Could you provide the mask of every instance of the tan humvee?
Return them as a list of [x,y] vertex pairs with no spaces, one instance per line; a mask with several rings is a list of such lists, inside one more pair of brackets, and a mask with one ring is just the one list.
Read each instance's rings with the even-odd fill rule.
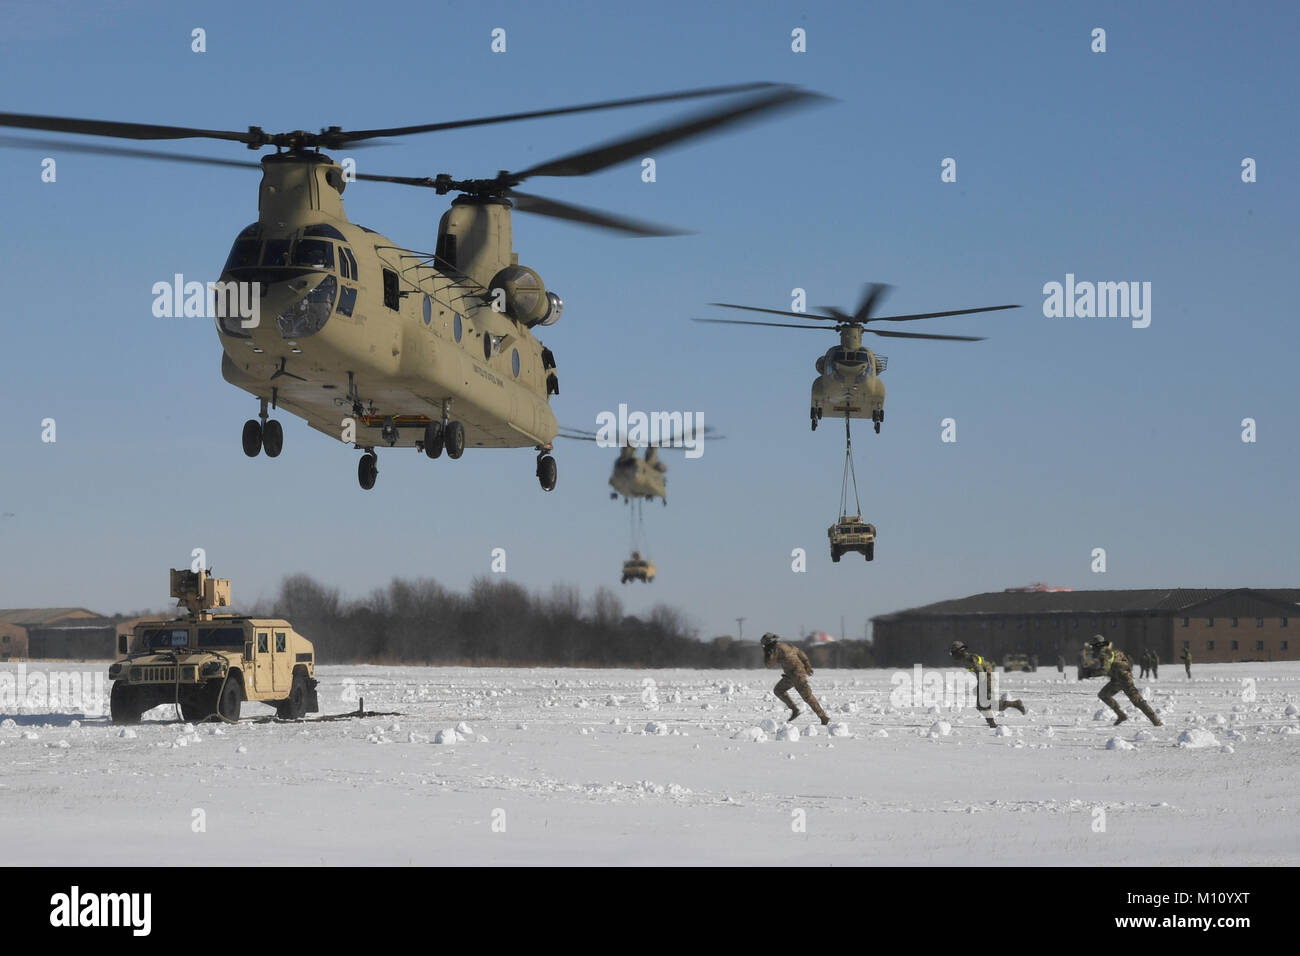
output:
[[638,580],[649,583],[654,580],[657,570],[656,565],[652,561],[642,558],[639,552],[634,551],[630,560],[624,562],[621,583],[627,583],[632,580]]
[[273,704],[281,718],[296,718],[319,710],[313,645],[284,620],[251,618],[232,614],[212,614],[213,607],[230,606],[230,580],[209,578],[206,571],[171,570],[171,593],[190,613],[184,618],[138,622],[131,635],[120,634],[118,652],[126,656],[109,667],[109,677],[113,682],[109,706],[113,724],[137,724],[145,711],[163,704],[179,703],[184,719],[197,722],[214,716],[237,721],[244,699]]
[[867,561],[874,560],[874,547],[876,532],[874,525],[862,521],[860,515],[852,516],[844,515],[839,521],[828,528],[828,537],[830,541],[831,555],[833,562],[839,562],[843,553],[854,551],[862,553]]

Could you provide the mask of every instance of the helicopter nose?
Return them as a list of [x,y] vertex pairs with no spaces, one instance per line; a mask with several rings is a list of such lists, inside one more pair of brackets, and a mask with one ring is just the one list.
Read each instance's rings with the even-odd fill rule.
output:
[[300,339],[320,332],[332,313],[338,289],[335,277],[327,274],[322,276],[300,275],[264,286],[261,309],[264,316],[274,316],[274,327],[284,339]]

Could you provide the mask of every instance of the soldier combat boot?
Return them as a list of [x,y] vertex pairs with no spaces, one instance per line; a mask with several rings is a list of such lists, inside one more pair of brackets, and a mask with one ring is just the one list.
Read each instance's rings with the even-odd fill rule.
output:
[[992,728],[996,728],[998,726],[995,719],[990,716],[986,716],[985,718],[988,726]]
[[800,710],[796,708],[792,708],[791,713],[787,721],[787,722],[791,722],[798,718],[801,714]]
[[1162,726],[1162,722],[1156,715],[1150,705],[1144,701],[1140,706],[1140,708],[1154,726]]
[[1127,715],[1121,711],[1116,718],[1113,723],[1114,726],[1118,726],[1129,719]]

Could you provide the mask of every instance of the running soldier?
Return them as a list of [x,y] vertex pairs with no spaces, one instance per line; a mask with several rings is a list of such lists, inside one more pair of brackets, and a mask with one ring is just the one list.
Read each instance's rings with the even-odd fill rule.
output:
[[1115,701],[1115,695],[1122,690],[1132,703],[1145,714],[1155,727],[1163,724],[1135,687],[1131,672],[1131,663],[1127,656],[1114,648],[1108,640],[1101,635],[1096,635],[1092,642],[1092,648],[1109,680],[1097,696],[1117,714],[1114,725],[1119,725],[1127,720],[1128,716]]
[[1151,675],[1154,679],[1158,679],[1158,672],[1159,658],[1158,653],[1153,649],[1150,653],[1150,667]]
[[[966,645],[960,641],[954,641],[950,647],[950,656],[968,670],[975,674],[977,679],[976,698],[976,709],[984,713],[988,727],[998,727],[997,722],[988,712],[993,708],[989,702],[992,691],[994,670],[993,663],[969,651]],[[1022,715],[1027,712],[1021,700],[1009,701],[1004,693],[997,704],[999,713],[1010,707],[1019,710]]]
[[1144,679],[1148,677],[1150,670],[1150,651],[1144,647],[1140,655],[1140,678]]
[[810,661],[801,649],[791,644],[781,642],[775,633],[768,632],[760,639],[763,650],[765,666],[769,668],[781,667],[784,675],[774,688],[774,693],[791,711],[788,721],[796,719],[802,713],[789,696],[790,688],[795,689],[818,717],[823,725],[829,724],[830,720],[811,690],[808,679],[813,673]]

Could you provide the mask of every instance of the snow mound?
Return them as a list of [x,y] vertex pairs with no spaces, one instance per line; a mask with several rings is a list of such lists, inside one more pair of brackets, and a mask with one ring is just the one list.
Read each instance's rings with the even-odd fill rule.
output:
[[827,730],[830,737],[848,737],[852,736],[848,723],[842,722],[834,722],[828,725]]
[[816,737],[818,732],[816,724],[810,726],[803,732],[803,736],[810,737]]
[[0,729],[12,729],[17,726],[15,721],[11,718],[6,718],[2,721],[0,721]]
[[775,720],[771,718],[765,718],[760,723],[758,727],[768,734],[774,734],[778,731],[779,726]]
[[1294,703],[1290,703],[1289,702],[1283,713],[1287,716],[1294,717],[1300,714],[1300,711]]
[[1108,740],[1106,746],[1106,750],[1119,751],[1132,751],[1136,749],[1132,744],[1122,739],[1113,737]]
[[1098,709],[1094,714],[1092,719],[1095,721],[1100,721],[1109,718],[1113,716],[1112,712],[1104,708],[1102,709]]
[[731,739],[736,740],[746,740],[754,742],[765,742],[768,738],[768,736],[761,727],[754,726],[742,730],[732,735]]
[[664,723],[655,721],[651,721],[646,724],[643,730],[643,734],[662,736],[669,734],[668,726]]
[[932,724],[927,733],[928,737],[937,738],[943,736],[948,736],[952,733],[952,728],[951,724],[945,721],[937,721]]
[[1289,725],[1279,728],[1278,733],[1290,735],[1300,734],[1300,729],[1292,725]]
[[220,725],[209,725],[208,732],[209,736],[225,735],[225,731]]
[[995,732],[995,736],[1000,737],[1008,737],[1015,736],[1011,728],[1005,725],[999,725]]
[[838,712],[846,714],[856,714],[859,710],[859,706],[855,703],[851,702],[847,702],[840,705],[838,709]]
[[437,732],[433,742],[436,744],[454,744],[462,742],[462,738],[454,728],[445,728]]
[[39,735],[32,731],[26,731],[21,735],[22,739],[30,741],[35,741],[39,739]]
[[1227,722],[1226,718],[1221,714],[1215,714],[1209,718],[1209,722],[1217,726],[1225,726]]
[[777,731],[776,739],[781,740],[798,741],[801,735],[799,730],[794,724],[788,724]]
[[119,738],[128,739],[136,739],[138,735],[135,730],[128,728],[124,728],[118,734]]
[[1234,748],[1228,744],[1224,744],[1219,748],[1221,753],[1231,754],[1235,752]]
[[243,754],[247,753],[247,747],[241,744],[236,749],[236,753]]
[[873,731],[869,736],[876,738],[887,738],[889,735],[887,731],[883,728],[880,728]]
[[1155,741],[1155,736],[1150,731],[1143,729],[1145,730],[1140,730],[1134,735],[1133,740],[1135,742],[1141,742],[1143,743]]
[[474,736],[474,732],[465,722],[461,722],[456,725],[455,730],[459,734],[466,738]]
[[1192,728],[1182,732],[1178,738],[1178,746],[1184,748],[1194,748],[1219,747],[1219,742],[1211,732],[1198,728]]
[[1056,733],[1054,727],[1049,725],[1044,732],[1044,736],[1051,738],[1055,737]]

